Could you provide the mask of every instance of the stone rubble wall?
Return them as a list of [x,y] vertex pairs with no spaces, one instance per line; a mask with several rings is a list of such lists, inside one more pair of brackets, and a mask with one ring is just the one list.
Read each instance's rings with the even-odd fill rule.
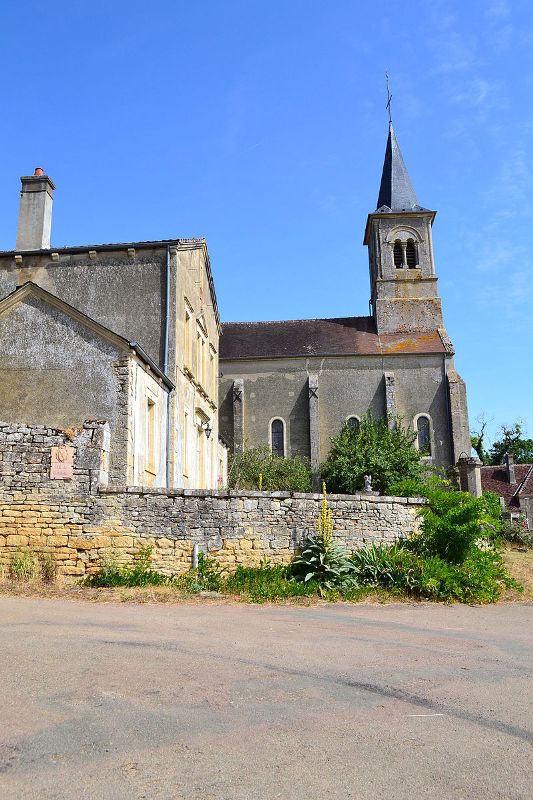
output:
[[[101,464],[106,457],[105,423],[86,423],[78,431],[62,431],[39,427],[4,425],[0,423],[0,565],[7,571],[14,553],[26,550],[39,554],[51,553],[56,562],[58,574],[70,580],[96,572],[104,559],[129,562],[141,546],[153,546],[153,567],[167,574],[180,573],[190,570],[194,543],[228,570],[240,565],[256,565],[265,558],[277,564],[290,561],[307,536],[315,532],[322,499],[321,495],[283,492],[261,492],[170,490],[109,486],[95,483],[97,476],[102,477]],[[410,534],[416,527],[420,501],[392,497],[329,495],[328,500],[335,526],[335,539],[350,551],[368,541],[390,542]],[[75,447],[73,478],[69,480],[50,480],[50,447],[65,444]]]

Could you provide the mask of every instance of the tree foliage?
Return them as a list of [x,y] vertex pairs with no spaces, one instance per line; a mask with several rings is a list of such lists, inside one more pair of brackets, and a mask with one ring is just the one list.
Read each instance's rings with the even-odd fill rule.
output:
[[286,491],[311,492],[311,472],[307,463],[298,457],[284,458],[272,455],[268,447],[249,448],[241,453],[233,454],[230,464],[228,478],[228,487],[243,490]]
[[486,427],[487,429],[488,421],[483,413],[477,419],[479,430],[472,430],[470,439],[472,447],[483,464],[487,464],[489,457],[485,445]]
[[494,442],[488,454],[488,463],[492,465],[498,465],[504,462],[505,453],[513,453],[515,462],[520,464],[533,463],[533,438],[525,438],[523,428],[521,422],[517,422],[510,426],[501,425],[501,438]]
[[333,437],[329,455],[322,467],[322,476],[330,492],[354,494],[363,489],[365,475],[371,475],[373,488],[385,495],[391,485],[405,479],[418,479],[422,471],[420,455],[414,446],[416,433],[404,428],[398,419],[390,428],[386,419],[375,419],[370,412],[362,419],[358,429],[345,424],[338,436]]

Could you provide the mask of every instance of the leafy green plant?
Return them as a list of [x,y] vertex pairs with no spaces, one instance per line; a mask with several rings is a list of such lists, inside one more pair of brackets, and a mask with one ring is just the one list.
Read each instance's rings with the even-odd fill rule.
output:
[[505,587],[522,588],[507,574],[498,548],[483,551],[475,547],[461,564],[452,564],[436,556],[423,556],[406,548],[404,544],[388,545],[369,545],[352,554],[351,558],[358,580],[362,586],[369,586],[424,599],[444,601],[477,602],[495,602]]
[[222,571],[218,563],[203,552],[198,552],[198,565],[196,570],[191,570],[188,576],[189,583],[194,591],[208,591],[217,592],[221,590],[223,582],[223,576]]
[[302,583],[293,577],[291,565],[275,565],[263,560],[259,567],[250,567],[238,566],[235,572],[227,576],[224,583],[224,591],[230,594],[235,594],[254,602],[262,602],[293,597],[307,596],[318,592],[318,587],[315,582]]
[[426,486],[422,480],[417,478],[409,478],[407,479],[403,479],[392,484],[388,488],[388,492],[391,496],[400,497],[425,497]]
[[461,564],[477,545],[480,540],[495,540],[501,527],[499,505],[497,507],[492,496],[477,498],[467,493],[458,491],[452,488],[435,488],[427,486],[424,493],[428,503],[419,509],[422,520],[420,532],[409,540],[411,548],[422,555],[435,556],[455,564]]
[[292,567],[293,573],[297,579],[307,582],[314,581],[319,587],[320,591],[339,589],[357,586],[352,565],[345,551],[333,540],[333,524],[331,512],[327,504],[325,483],[323,483],[323,498],[318,521],[318,533],[308,537],[301,553],[293,562]]
[[243,453],[235,453],[231,458],[228,476],[228,486],[233,489],[250,490],[311,492],[311,471],[307,462],[297,457],[285,458],[273,455],[268,447],[245,449]]
[[132,564],[119,565],[113,558],[104,561],[98,573],[87,577],[84,582],[86,586],[97,587],[103,587],[124,586],[128,587],[152,585],[168,585],[173,579],[152,569],[152,553],[153,549],[150,545],[140,548],[135,555]]
[[345,424],[338,436],[332,438],[330,452],[321,469],[322,476],[332,492],[355,494],[364,488],[364,475],[371,474],[374,488],[383,494],[389,493],[389,488],[402,479],[419,480],[422,473],[420,455],[413,445],[417,434],[403,427],[400,420],[395,420],[391,426],[388,419],[376,419],[370,412],[362,419],[358,428]]
[[10,567],[10,574],[12,578],[19,580],[29,580],[36,577],[38,565],[36,557],[32,552],[25,550],[21,550],[16,552],[12,555]]

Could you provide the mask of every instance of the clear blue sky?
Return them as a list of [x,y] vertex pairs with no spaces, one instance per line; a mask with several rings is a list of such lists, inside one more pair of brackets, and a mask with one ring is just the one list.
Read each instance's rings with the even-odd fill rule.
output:
[[421,205],[438,210],[433,236],[446,325],[457,350],[456,365],[468,384],[471,423],[483,411],[497,424],[522,418],[533,436],[533,372],[530,353],[533,328],[533,7],[530,0],[390,1],[380,4],[349,0],[207,0],[200,2],[23,2],[2,4],[0,61],[2,121],[0,136],[0,248],[15,246],[19,177],[41,164],[56,183],[52,241],[58,245],[199,236],[207,237],[223,321],[355,315],[367,314],[369,293],[366,249],[361,245],[367,213],[375,208],[387,131],[383,72],[387,67],[391,75],[395,129]]

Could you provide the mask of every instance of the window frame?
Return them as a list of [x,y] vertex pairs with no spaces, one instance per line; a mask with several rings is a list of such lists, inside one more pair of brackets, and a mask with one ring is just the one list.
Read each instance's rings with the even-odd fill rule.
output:
[[153,477],[157,476],[159,462],[158,453],[159,448],[158,445],[158,421],[157,414],[158,404],[157,399],[151,392],[147,391],[145,395],[145,448],[144,471]]
[[356,427],[354,426],[350,426],[350,420],[356,420],[357,424],[357,429],[359,429],[360,428],[361,420],[359,416],[355,414],[350,414],[346,417],[345,422],[345,424],[349,427]]
[[[277,416],[270,419],[268,431],[269,431],[269,446],[271,454],[279,457],[286,458],[287,456],[287,440],[286,438],[287,428],[285,420],[281,416]],[[274,453],[273,449],[272,432],[272,427],[274,422],[281,422],[282,426],[283,438],[283,455],[280,456],[279,453]]]
[[192,341],[193,343],[192,328],[194,316],[194,312],[191,305],[185,296],[184,301],[185,314],[184,319],[184,331],[183,354],[183,367],[192,373],[193,364]]
[[[434,458],[435,450],[433,424],[431,416],[428,412],[419,412],[413,419],[413,429],[416,434],[415,445],[416,449],[420,452],[421,458],[427,460],[431,460]],[[430,450],[428,454],[420,450],[419,440],[418,421],[422,418],[428,419],[429,429],[429,446]]]

